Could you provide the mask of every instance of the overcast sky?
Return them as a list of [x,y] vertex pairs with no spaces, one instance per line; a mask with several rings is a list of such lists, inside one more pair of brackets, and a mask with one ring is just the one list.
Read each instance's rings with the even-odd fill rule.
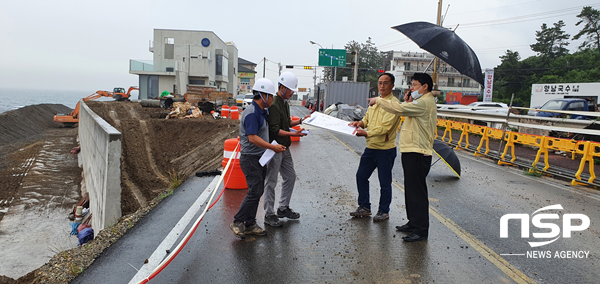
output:
[[[359,1],[355,0],[333,1],[320,0],[282,1],[239,1],[173,0],[117,1],[27,0],[17,1],[1,0],[0,7],[0,87],[9,88],[86,91],[109,90],[116,86],[126,87],[139,84],[137,76],[128,74],[130,59],[153,60],[148,48],[153,36],[153,29],[209,30],[214,32],[224,41],[233,41],[239,49],[239,56],[258,64],[258,76],[262,76],[262,58],[268,58],[266,77],[275,81],[277,74],[277,63],[299,65],[317,65],[319,46],[310,44],[311,39],[327,48],[341,48],[351,40],[364,43],[369,36],[380,50],[422,51],[416,45],[391,27],[409,22],[424,21],[436,23],[438,0],[407,1],[401,0]],[[566,23],[565,29],[572,37],[581,29],[575,25],[582,7],[591,6],[600,10],[600,3],[589,0],[476,0],[443,0],[443,15],[449,6],[443,25],[447,27],[458,27],[457,34],[473,48],[480,60],[482,69],[496,67],[500,62],[499,57],[508,49],[519,52],[524,59],[534,54],[528,45],[535,43],[535,32],[545,23],[550,26],[561,19]],[[312,72],[295,68],[294,72],[300,79],[300,87],[312,88],[313,84]],[[568,47],[573,53],[580,43],[574,42]]]

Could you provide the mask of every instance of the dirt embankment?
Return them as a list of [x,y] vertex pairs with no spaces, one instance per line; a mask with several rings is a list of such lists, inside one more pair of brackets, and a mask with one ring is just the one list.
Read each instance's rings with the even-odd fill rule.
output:
[[167,113],[163,109],[157,108],[144,108],[137,102],[114,102],[85,102],[91,109],[122,133],[122,211],[123,215],[129,214],[144,206],[152,199],[169,186],[172,175],[179,175],[185,180],[197,171],[204,170],[213,170],[219,168],[223,156],[224,140],[237,137],[239,130],[239,121],[227,119],[215,120],[212,116],[190,119],[164,119]]

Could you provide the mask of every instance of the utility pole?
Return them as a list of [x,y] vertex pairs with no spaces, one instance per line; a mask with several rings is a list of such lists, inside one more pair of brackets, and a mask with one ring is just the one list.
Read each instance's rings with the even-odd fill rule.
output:
[[[438,90],[438,58],[437,56],[434,58],[432,78],[433,82],[433,90]],[[441,18],[442,0],[439,0],[438,4],[438,8],[437,21],[436,23],[439,27],[441,24]]]
[[316,81],[317,76],[316,75],[316,68],[315,66],[314,71],[315,73],[313,78],[314,80],[313,96],[314,99],[316,96],[316,92],[317,88]]
[[264,57],[263,62],[263,78],[265,78],[266,61],[266,57]]
[[354,59],[355,64],[354,68],[353,81],[356,82],[357,82],[357,74],[359,62],[358,61],[358,50],[355,50]]

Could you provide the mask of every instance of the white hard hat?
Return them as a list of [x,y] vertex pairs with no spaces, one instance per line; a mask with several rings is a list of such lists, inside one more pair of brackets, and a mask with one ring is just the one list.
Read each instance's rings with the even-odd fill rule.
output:
[[261,79],[256,80],[252,90],[273,95],[275,95],[275,87],[272,81],[268,79],[264,78],[259,78]]
[[288,71],[281,74],[278,79],[278,83],[279,83],[290,89],[294,92],[298,92],[298,87],[297,89],[298,82],[298,78],[292,73]]

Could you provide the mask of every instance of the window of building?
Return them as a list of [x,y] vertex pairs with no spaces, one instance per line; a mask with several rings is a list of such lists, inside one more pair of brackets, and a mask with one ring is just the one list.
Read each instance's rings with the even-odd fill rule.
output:
[[404,70],[406,71],[410,71],[410,62],[404,62]]
[[190,79],[189,82],[189,84],[194,85],[205,85],[205,80],[194,79]]
[[463,79],[463,87],[467,87],[470,86],[470,79]]
[[227,76],[228,76],[228,58],[223,55],[216,55],[216,75]]
[[167,38],[169,37],[165,38],[164,53],[164,59],[174,59],[174,38]]
[[448,78],[448,86],[450,87],[454,86],[455,82],[455,78]]

